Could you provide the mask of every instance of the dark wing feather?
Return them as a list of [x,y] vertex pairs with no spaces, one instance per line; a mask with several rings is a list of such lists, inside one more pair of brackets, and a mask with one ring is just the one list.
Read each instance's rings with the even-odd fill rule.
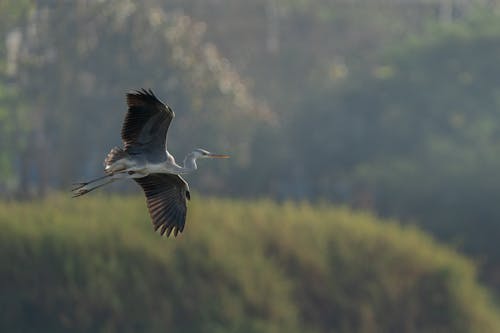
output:
[[158,150],[164,152],[166,149],[166,137],[169,126],[174,116],[174,112],[169,107],[158,100],[151,90],[143,89],[126,94],[128,109],[123,125],[121,133],[122,138],[126,151],[130,150],[130,148],[138,146],[148,146],[152,150]]
[[160,232],[161,236],[166,233],[168,238],[173,231],[175,236],[184,229],[187,209],[187,201],[190,197],[188,184],[179,175],[165,174],[151,174],[145,177],[133,179],[143,188],[145,194],[148,208],[154,227],[155,231],[161,227]]

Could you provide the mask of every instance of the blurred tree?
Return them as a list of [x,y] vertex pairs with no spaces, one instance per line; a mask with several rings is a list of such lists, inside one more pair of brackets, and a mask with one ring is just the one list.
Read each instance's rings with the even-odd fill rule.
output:
[[[21,161],[29,164],[20,169],[37,172],[19,173],[21,183],[30,181],[21,179],[33,177],[42,195],[49,183],[58,186],[74,181],[75,177],[88,176],[99,172],[102,159],[113,143],[119,144],[119,131],[125,110],[124,91],[134,88],[150,87],[177,111],[178,119],[172,129],[171,138],[176,145],[169,146],[176,153],[185,152],[196,144],[204,144],[210,150],[236,151],[232,171],[245,164],[245,151],[248,151],[255,124],[271,120],[271,113],[251,96],[239,75],[219,53],[214,45],[203,41],[205,25],[194,21],[180,13],[166,13],[159,8],[129,1],[114,1],[104,2],[81,1],[74,3],[47,4],[38,6],[26,23],[19,28],[22,51],[16,59],[17,72],[12,77],[19,93],[18,100],[28,105],[31,124],[30,144],[23,152],[31,159]],[[207,170],[206,177],[216,176]]]
[[10,193],[17,188],[25,188],[25,184],[16,182],[14,177],[22,159],[27,156],[19,155],[19,151],[25,149],[28,143],[27,136],[30,126],[26,104],[20,101],[18,96],[19,92],[16,86],[12,84],[13,78],[16,74],[18,70],[16,61],[21,51],[21,33],[16,27],[24,22],[34,6],[30,1],[5,1],[0,3],[0,13],[7,13],[10,15],[2,15],[2,20],[0,20],[0,35],[5,37],[4,43],[0,43],[0,193]]
[[[302,1],[258,0],[250,2],[240,0],[184,1],[155,1],[166,10],[182,8],[186,13],[207,23],[207,35],[241,72],[252,79],[251,85],[257,96],[266,100],[277,115],[279,126],[260,129],[252,148],[252,160],[240,177],[231,178],[231,183],[238,183],[236,193],[247,195],[269,195],[283,197],[305,197],[319,192],[308,180],[309,173],[297,159],[301,159],[290,139],[295,133],[287,133],[288,122],[314,111],[302,107],[305,99],[314,99],[325,86],[341,89],[351,77],[360,77],[378,64],[382,52],[396,41],[424,32],[429,23],[447,21],[441,19],[451,6],[442,6],[443,1],[399,1],[375,0],[371,2],[335,0],[331,1],[311,0]],[[451,0],[452,20],[460,21],[478,7],[492,9],[498,5],[496,1],[479,1],[473,2]],[[337,191],[346,194],[350,191],[346,183],[336,185]],[[364,192],[359,201],[371,203],[369,192]],[[312,135],[321,135],[325,130],[320,127],[313,131]],[[269,49],[270,41],[280,47]],[[298,134],[310,136],[311,132],[307,130]],[[313,157],[319,163],[323,158]],[[247,179],[260,179],[258,183]]]
[[369,73],[354,77],[340,90],[336,85],[336,92],[329,89],[318,93],[301,107],[309,112],[299,114],[290,128],[290,135],[301,156],[307,161],[306,169],[315,171],[304,176],[311,183],[316,195],[378,211],[382,215],[396,216],[405,220],[416,221],[432,232],[476,257],[483,265],[483,276],[500,291],[500,256],[495,245],[500,235],[500,211],[498,207],[500,180],[500,113],[500,74],[497,63],[500,52],[500,25],[496,15],[487,19],[483,16],[465,23],[434,29],[428,34],[393,48],[384,61]]

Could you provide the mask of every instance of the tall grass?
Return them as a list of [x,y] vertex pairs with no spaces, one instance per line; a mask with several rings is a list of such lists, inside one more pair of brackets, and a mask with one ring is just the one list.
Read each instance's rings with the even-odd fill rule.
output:
[[56,195],[45,200],[28,203],[8,202],[0,203],[0,332],[338,332],[500,332],[499,313],[476,281],[473,265],[449,249],[443,247],[416,229],[402,227],[391,221],[381,222],[369,214],[355,213],[345,208],[292,203],[278,204],[265,200],[251,202],[196,198],[190,203],[186,231],[178,238],[165,239],[153,232],[143,198],[96,195],[74,200]]

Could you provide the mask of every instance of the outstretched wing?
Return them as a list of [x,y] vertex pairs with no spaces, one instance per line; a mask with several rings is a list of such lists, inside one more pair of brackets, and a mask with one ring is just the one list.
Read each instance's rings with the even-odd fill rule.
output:
[[161,226],[160,233],[162,235],[166,233],[168,238],[173,231],[175,236],[184,229],[187,209],[187,202],[190,198],[189,188],[187,183],[179,175],[165,174],[151,174],[145,177],[133,179],[143,188],[145,194],[148,208],[156,232]]
[[142,89],[134,92],[127,93],[126,97],[127,99],[128,110],[123,125],[121,133],[122,139],[126,150],[129,151],[136,147],[141,147],[141,149],[156,150],[163,152],[166,150],[166,137],[169,126],[174,116],[174,112],[169,107],[158,100],[151,90]]

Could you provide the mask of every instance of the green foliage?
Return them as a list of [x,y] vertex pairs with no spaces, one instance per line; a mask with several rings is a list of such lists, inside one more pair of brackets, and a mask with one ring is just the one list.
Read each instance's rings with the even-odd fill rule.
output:
[[[497,16],[484,16],[467,22],[430,29],[431,33],[394,46],[372,72],[355,75],[340,89],[327,89],[314,95],[301,107],[311,112],[302,114],[294,120],[290,132],[296,145],[315,172],[306,176],[319,195],[373,209],[386,216],[392,216],[417,222],[435,234],[482,260],[482,276],[499,290],[500,256],[496,244],[500,232],[499,217],[500,157],[500,97],[498,87],[500,74],[497,55],[500,51],[500,27]],[[329,124],[329,131],[313,130],[321,123]]]
[[428,237],[413,228],[403,228],[392,222],[382,223],[368,214],[354,213],[347,209],[286,203],[279,205],[269,201],[247,202],[224,200],[195,200],[191,203],[186,232],[176,239],[165,239],[153,232],[142,199],[100,196],[71,200],[57,195],[44,200],[30,203],[4,202],[0,204],[0,295],[0,330],[11,332],[138,332],[306,332],[500,332],[498,313],[476,282],[472,265],[452,251],[437,245]]

